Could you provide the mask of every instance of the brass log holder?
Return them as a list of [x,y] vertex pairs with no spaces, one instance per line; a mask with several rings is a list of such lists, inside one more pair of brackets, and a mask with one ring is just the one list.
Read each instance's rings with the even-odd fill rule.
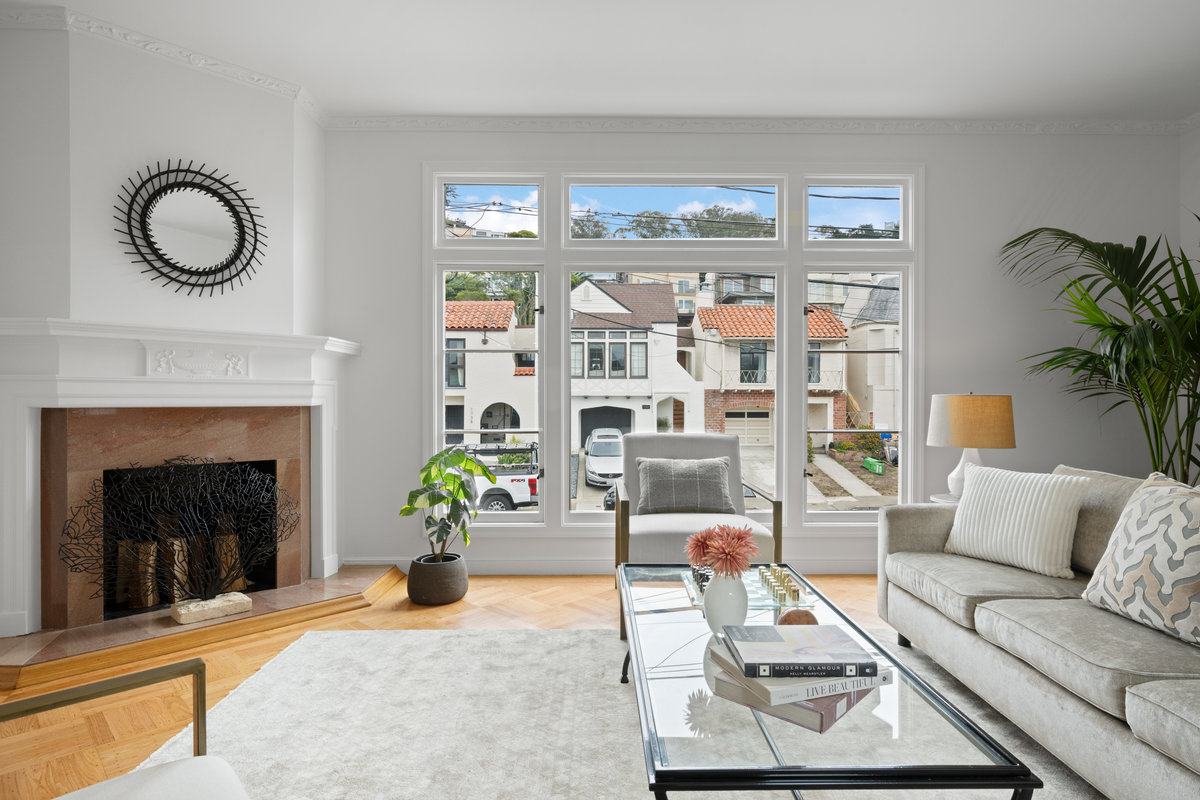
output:
[[193,749],[195,757],[206,754],[206,664],[200,657],[53,692],[26,699],[0,704],[0,723],[47,711],[179,678],[192,676],[193,726]]

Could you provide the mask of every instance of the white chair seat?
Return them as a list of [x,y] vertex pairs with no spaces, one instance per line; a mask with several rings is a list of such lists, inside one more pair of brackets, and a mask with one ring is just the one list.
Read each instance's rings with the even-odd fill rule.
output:
[[245,789],[229,764],[219,757],[206,755],[182,759],[134,771],[64,795],[60,800],[164,800],[249,800]]
[[631,515],[629,519],[629,552],[628,561],[634,563],[678,563],[687,561],[680,544],[690,535],[706,528],[718,525],[728,525],[740,528],[747,527],[751,529],[758,552],[755,561],[772,561],[774,551],[774,539],[770,530],[760,523],[744,515],[721,513],[661,513],[642,515]]

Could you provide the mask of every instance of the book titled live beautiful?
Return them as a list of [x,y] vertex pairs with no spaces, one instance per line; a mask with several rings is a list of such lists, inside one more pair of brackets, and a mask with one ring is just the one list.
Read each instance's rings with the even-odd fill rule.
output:
[[713,694],[819,733],[824,733],[851,708],[873,691],[868,689],[778,705],[769,705],[760,700],[733,676],[719,670],[713,677]]
[[837,625],[765,625],[761,626],[724,626],[725,639],[743,674],[748,677],[872,677],[878,675],[878,664],[866,650]]
[[819,697],[871,689],[893,684],[894,672],[886,667],[880,669],[877,675],[846,678],[837,677],[831,678],[818,677],[812,678],[763,678],[744,676],[741,667],[723,642],[714,640],[706,651],[706,658],[716,667],[740,682],[761,701],[771,705],[812,700]]

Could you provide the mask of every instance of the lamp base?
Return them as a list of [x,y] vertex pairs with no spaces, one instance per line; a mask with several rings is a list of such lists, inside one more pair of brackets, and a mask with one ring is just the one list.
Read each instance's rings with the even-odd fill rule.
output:
[[949,493],[956,499],[961,497],[965,479],[966,465],[970,463],[983,466],[978,448],[964,448],[960,460],[955,468],[948,476],[948,485]]

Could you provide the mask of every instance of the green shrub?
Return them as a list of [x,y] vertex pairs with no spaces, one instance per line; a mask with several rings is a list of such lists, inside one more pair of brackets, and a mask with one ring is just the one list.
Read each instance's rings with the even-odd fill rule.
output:
[[814,456],[813,441],[810,433],[807,438],[807,462],[813,462]]
[[877,458],[883,459],[886,453],[882,437],[877,432],[866,430],[853,435],[853,446],[856,450],[867,453]]

